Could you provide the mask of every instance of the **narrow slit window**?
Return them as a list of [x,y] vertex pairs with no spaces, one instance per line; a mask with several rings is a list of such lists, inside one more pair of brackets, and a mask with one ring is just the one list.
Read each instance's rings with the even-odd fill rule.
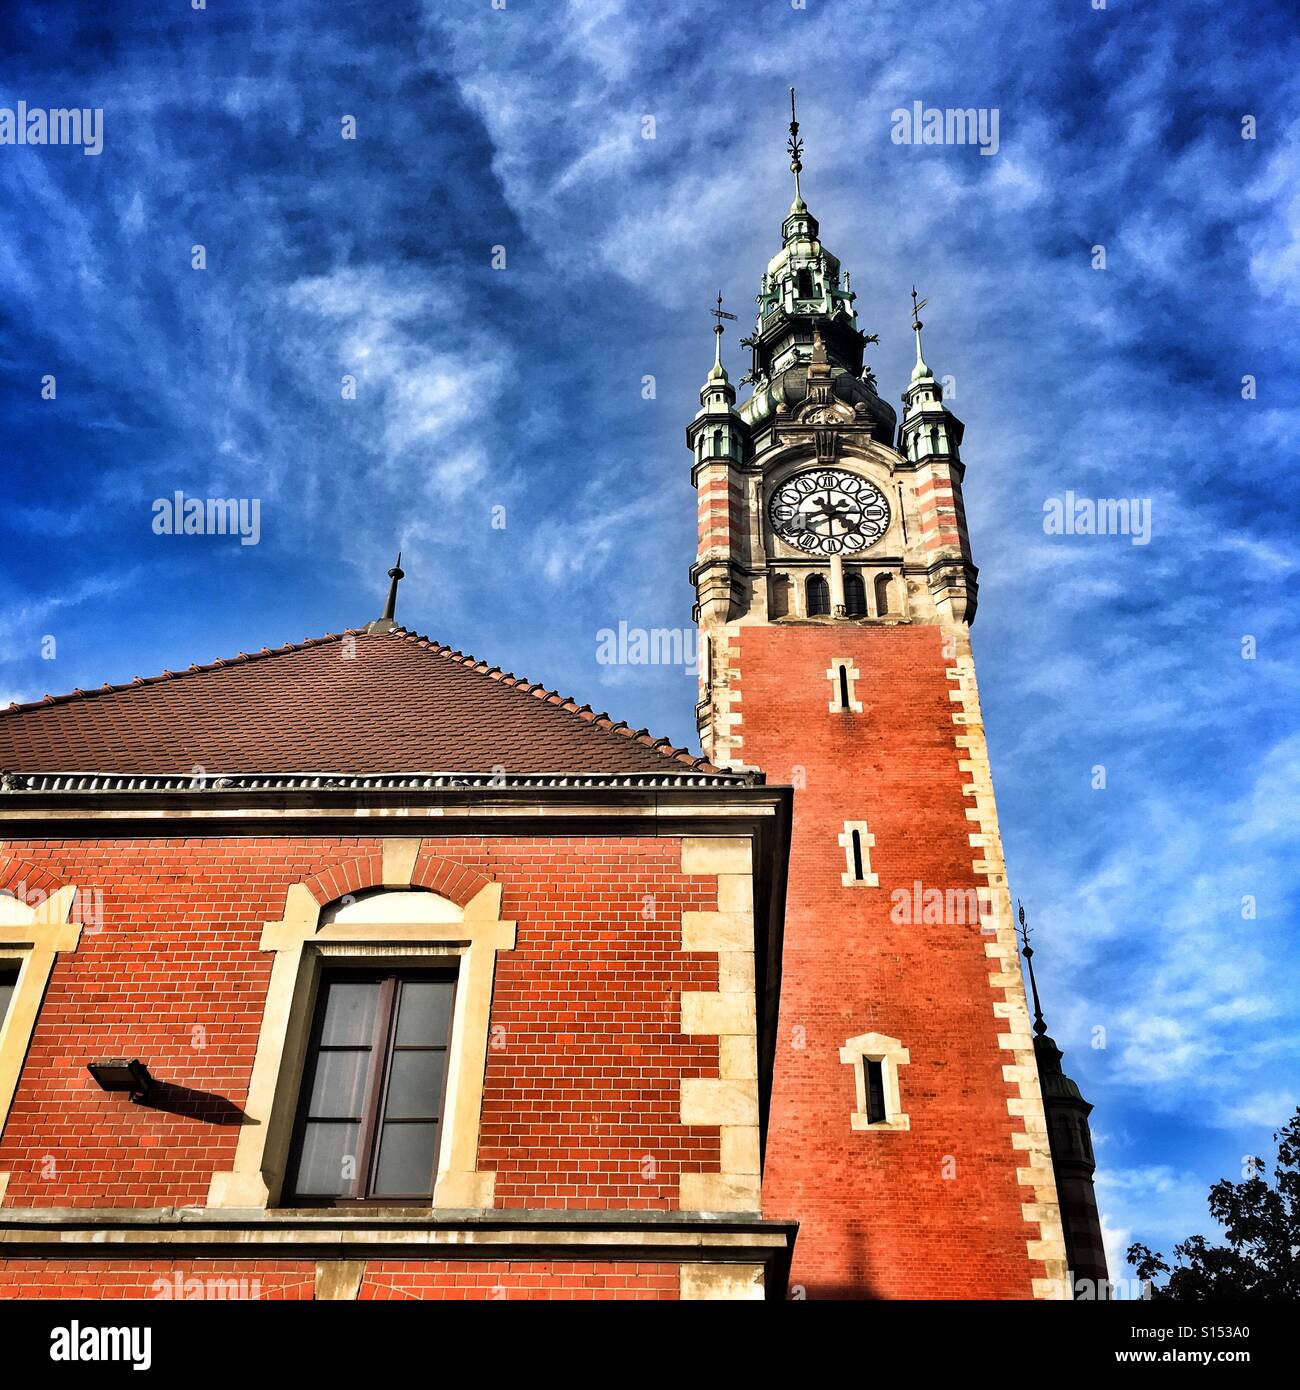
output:
[[876,841],[866,821],[850,821],[844,823],[843,830],[838,837],[838,842],[845,855],[845,866],[841,878],[841,886],[857,888],[876,888],[880,886],[879,875],[872,870],[870,852]]
[[883,1061],[864,1058],[867,1099],[867,1117],[870,1124],[884,1123],[888,1119],[885,1097],[885,1082]]
[[841,708],[847,711],[851,706],[851,701],[847,669],[846,665],[842,663],[838,666],[839,678],[839,688]]

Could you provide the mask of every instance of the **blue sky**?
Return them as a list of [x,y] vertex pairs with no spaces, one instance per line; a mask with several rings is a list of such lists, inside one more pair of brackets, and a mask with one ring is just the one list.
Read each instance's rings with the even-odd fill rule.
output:
[[[598,666],[596,632],[609,625],[688,625],[695,508],[682,434],[711,356],[709,307],[719,288],[745,320],[788,202],[786,87],[799,87],[808,201],[853,278],[882,393],[896,402],[910,368],[909,287],[928,295],[926,354],[966,424],[967,504],[982,587],[975,639],[1013,887],[1032,913],[1048,1019],[1096,1112],[1103,1212],[1114,1237],[1164,1245],[1205,1225],[1204,1189],[1262,1147],[1300,1098],[1295,874],[1300,736],[1296,730],[1296,320],[1300,291],[1300,41],[1287,3],[1053,4],[951,3],[935,11],[886,0],[643,5],[622,0],[260,5],[214,0],[211,6],[8,4],[0,105],[103,107],[105,150],[0,146],[0,418],[5,422],[0,699],[28,699],[334,631],[377,615],[395,548],[406,552],[399,616],[413,627],[687,743],[693,739],[694,679],[676,670]],[[175,493],[261,499],[261,541],[154,535],[151,502]],[[1152,542],[1043,534],[1043,504],[1064,494],[1150,499]],[[891,111],[914,103],[998,109],[999,151],[891,143]]]

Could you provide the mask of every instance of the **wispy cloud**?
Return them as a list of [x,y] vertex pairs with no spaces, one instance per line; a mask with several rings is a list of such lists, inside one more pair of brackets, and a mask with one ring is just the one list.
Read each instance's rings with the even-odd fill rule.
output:
[[[983,594],[975,638],[1013,884],[1038,921],[1048,1015],[1111,1143],[1105,1202],[1114,1229],[1174,1238],[1231,1150],[1254,1147],[1300,1087],[1295,884],[1296,506],[1286,469],[1299,433],[1293,318],[1300,295],[1300,62],[1284,8],[1266,0],[1088,12],[1029,27],[1015,9],[960,2],[917,45],[914,5],[825,0],[802,11],[574,0],[562,6],[450,7],[427,0],[418,23],[338,4],[288,18],[239,2],[128,25],[59,6],[16,10],[9,84],[77,89],[106,109],[106,151],[96,160],[8,148],[0,166],[0,387],[7,429],[4,547],[6,687],[23,698],[332,630],[376,615],[395,548],[405,548],[401,616],[441,638],[583,697],[615,681],[619,715],[688,742],[694,693],[677,670],[614,674],[595,663],[595,632],[623,618],[649,626],[689,624],[695,510],[682,434],[712,352],[707,310],[720,287],[734,308],[753,297],[792,193],[784,149],[786,87],[800,87],[808,200],[852,278],[883,393],[897,396],[909,373],[908,288],[928,295],[927,350],[966,423],[966,499]],[[262,498],[262,544],[241,549],[151,535],[149,501],[174,490]],[[1041,505],[1064,490],[1151,500],[1152,543],[1045,536]],[[913,101],[1000,109],[1001,153],[890,143],[890,110]],[[46,628],[60,639],[53,666],[31,644]]]

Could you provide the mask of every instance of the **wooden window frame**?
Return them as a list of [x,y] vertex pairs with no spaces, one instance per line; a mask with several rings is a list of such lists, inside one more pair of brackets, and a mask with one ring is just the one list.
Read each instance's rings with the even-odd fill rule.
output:
[[[309,1038],[302,1066],[282,1204],[304,1207],[347,1207],[422,1208],[430,1205],[438,1176],[442,1135],[447,1121],[446,1106],[458,975],[454,969],[372,968],[342,965],[324,967],[319,977]],[[352,1196],[300,1193],[296,1186],[308,1118],[308,1104],[319,1061],[328,985],[337,980],[378,983],[381,987],[379,1005],[373,1029],[371,1055],[359,1120],[356,1186],[362,1194]],[[394,1055],[397,1051],[396,1032],[400,983],[423,980],[449,983],[452,991],[448,1013],[441,1092],[438,1101],[438,1133],[427,1193],[367,1195],[374,1180],[380,1134],[384,1124]]]

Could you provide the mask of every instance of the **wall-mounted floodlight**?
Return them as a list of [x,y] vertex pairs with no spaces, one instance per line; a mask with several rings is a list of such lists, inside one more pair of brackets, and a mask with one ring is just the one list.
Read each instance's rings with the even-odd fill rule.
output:
[[133,1100],[140,1100],[147,1096],[154,1082],[145,1064],[137,1059],[118,1059],[101,1060],[89,1063],[86,1067],[101,1089],[110,1092],[129,1092]]

